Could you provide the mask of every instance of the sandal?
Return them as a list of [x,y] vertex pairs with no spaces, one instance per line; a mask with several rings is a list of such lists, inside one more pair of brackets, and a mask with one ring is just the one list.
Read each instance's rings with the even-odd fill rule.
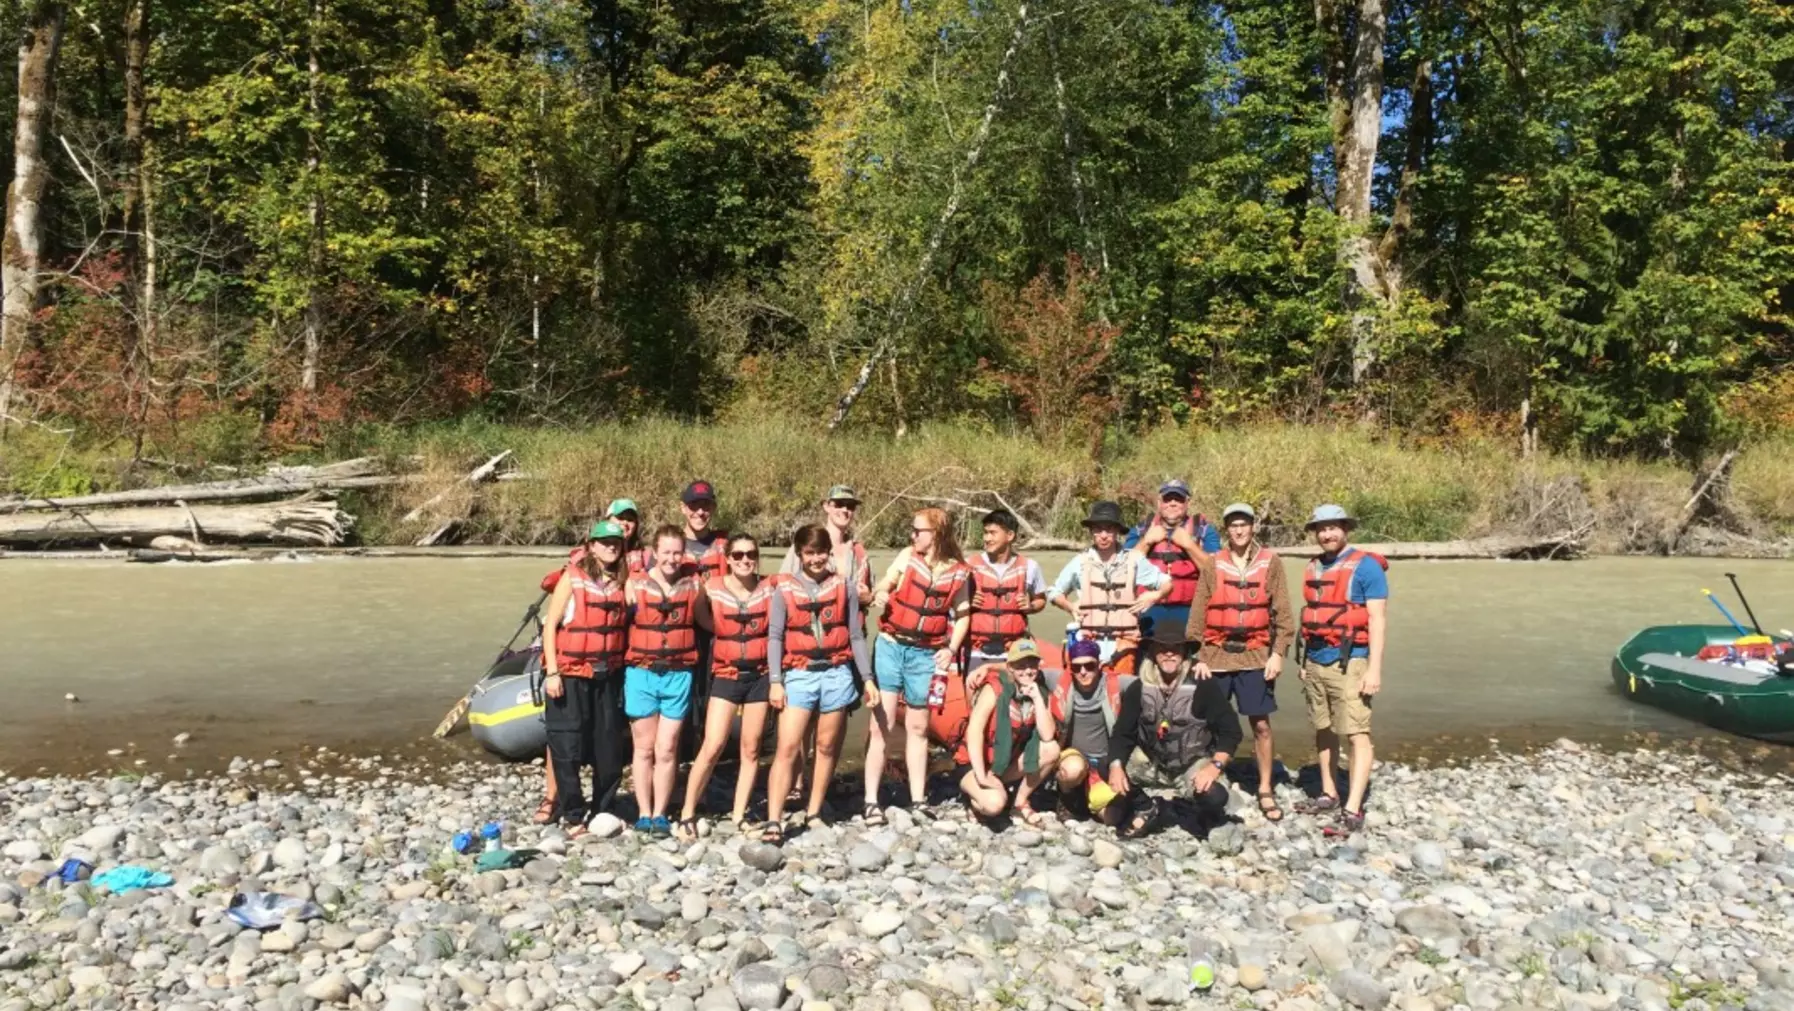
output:
[[781,822],[768,820],[762,828],[760,839],[762,843],[774,845],[782,845],[784,841],[784,831]]
[[875,804],[866,804],[862,813],[862,821],[869,826],[882,826],[886,824],[886,819],[881,808]]
[[1152,798],[1148,797],[1143,799],[1128,821],[1116,829],[1118,837],[1125,840],[1136,839],[1146,834],[1157,818],[1157,804]]
[[1362,812],[1353,812],[1342,809],[1335,824],[1327,826],[1323,829],[1323,834],[1328,837],[1335,838],[1345,838],[1363,829],[1364,825],[1364,816]]
[[1258,805],[1261,813],[1269,823],[1279,822],[1284,818],[1284,814],[1271,791],[1257,793]]
[[1297,813],[1310,815],[1323,813],[1337,809],[1340,803],[1338,796],[1323,794],[1322,796],[1298,803],[1295,808]]
[[806,827],[811,816],[805,811],[800,810],[791,814],[787,818],[788,827],[793,831],[801,831]]
[[673,828],[673,835],[681,841],[696,841],[699,837],[697,818],[683,818],[676,822]]
[[555,800],[551,798],[543,801],[531,818],[532,823],[539,825],[551,824],[555,819]]
[[1038,829],[1044,825],[1044,816],[1038,811],[1027,805],[1018,805],[1013,809],[1016,815],[1024,824],[1031,828]]
[[584,823],[577,823],[568,827],[565,831],[564,836],[567,841],[576,841],[590,834],[590,828]]

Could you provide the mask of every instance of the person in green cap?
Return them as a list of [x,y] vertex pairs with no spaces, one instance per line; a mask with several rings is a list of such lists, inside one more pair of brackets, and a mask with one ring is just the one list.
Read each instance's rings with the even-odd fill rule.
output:
[[[549,820],[556,816],[568,827],[568,838],[582,836],[591,815],[612,803],[621,780],[622,696],[624,661],[627,641],[626,570],[623,560],[624,537],[621,525],[607,519],[592,526],[584,553],[570,561],[552,593],[543,628],[544,713],[553,786]],[[593,804],[589,809],[582,791],[581,770],[588,765],[593,769]]]
[[625,497],[612,500],[606,511],[606,517],[618,523],[623,530],[625,538],[625,561],[632,577],[644,577],[653,563],[653,551],[642,546],[639,532],[641,523],[640,511],[633,500]]

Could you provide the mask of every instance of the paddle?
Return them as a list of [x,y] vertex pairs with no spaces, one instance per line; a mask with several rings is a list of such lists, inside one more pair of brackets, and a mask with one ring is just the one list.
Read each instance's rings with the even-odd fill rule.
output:
[[1762,627],[1746,597],[1742,591],[1735,574],[1729,572],[1724,574],[1731,583],[1752,622],[1754,628],[1758,635],[1764,635]]
[[1741,636],[1750,634],[1750,630],[1744,627],[1712,592],[1709,588],[1702,588],[1701,592],[1707,597]]
[[530,605],[517,629],[501,649],[493,662],[469,690],[467,694],[450,709],[432,733],[433,738],[445,738],[459,723],[469,710],[478,685],[492,669],[509,654],[518,636],[538,618],[541,605],[549,596],[545,591],[539,599]]

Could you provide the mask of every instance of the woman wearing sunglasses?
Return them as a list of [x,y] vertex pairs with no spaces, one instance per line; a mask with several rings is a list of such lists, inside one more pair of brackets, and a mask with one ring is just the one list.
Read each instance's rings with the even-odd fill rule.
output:
[[702,745],[689,771],[681,816],[674,833],[682,840],[697,839],[696,810],[729,737],[736,710],[741,712],[739,763],[730,820],[738,826],[743,822],[758,770],[758,753],[767,715],[769,679],[767,675],[769,616],[777,579],[762,579],[758,572],[759,548],[752,536],[737,535],[729,539],[726,550],[727,574],[707,580],[705,592],[714,630],[711,657],[711,684]]

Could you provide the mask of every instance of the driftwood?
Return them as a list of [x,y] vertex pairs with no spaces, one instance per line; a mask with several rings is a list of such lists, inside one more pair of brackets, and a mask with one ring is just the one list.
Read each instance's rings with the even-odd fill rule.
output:
[[332,501],[302,499],[275,503],[157,507],[21,513],[0,516],[0,543],[18,544],[134,542],[151,543],[162,537],[180,538],[195,544],[202,541],[260,542],[301,546],[329,546],[341,544],[355,521]]
[[[495,474],[501,463],[511,456],[512,451],[507,449],[492,457],[466,475],[461,484],[476,485],[489,480],[502,479],[503,475]],[[467,517],[454,515],[414,542],[416,546],[435,546],[440,544],[459,528]],[[426,511],[441,502],[448,494],[451,489],[444,489],[404,515],[400,522],[406,524],[413,523],[423,518]]]
[[175,485],[61,498],[39,498],[0,500],[0,514],[31,511],[92,509],[102,507],[250,500],[286,497],[309,491],[379,487],[415,480],[413,476],[388,474],[381,460],[369,457],[318,466],[275,467],[260,476],[183,485]]
[[[892,502],[904,500],[939,506],[946,506],[961,510],[963,515],[974,516],[1000,508],[1016,516],[1018,539],[1017,550],[1051,550],[1080,551],[1089,546],[1087,542],[1044,536],[1035,528],[1021,511],[1010,504],[1001,493],[991,489],[968,489],[956,488],[952,490],[957,497],[937,495],[916,495],[903,491],[893,494]],[[990,504],[979,504],[976,499],[981,496],[988,498]]]
[[[1563,531],[1551,535],[1533,536],[1501,536],[1443,542],[1372,543],[1352,545],[1392,560],[1519,559],[1563,559],[1576,557],[1582,554],[1584,531]],[[1312,544],[1275,548],[1279,555],[1287,557],[1314,557],[1320,549]]]
[[1697,519],[1723,511],[1723,500],[1729,489],[1729,474],[1738,452],[1735,448],[1727,451],[1715,465],[1698,481],[1690,498],[1683,508],[1676,526],[1668,539],[1667,554],[1674,554],[1678,549],[1682,540]]

